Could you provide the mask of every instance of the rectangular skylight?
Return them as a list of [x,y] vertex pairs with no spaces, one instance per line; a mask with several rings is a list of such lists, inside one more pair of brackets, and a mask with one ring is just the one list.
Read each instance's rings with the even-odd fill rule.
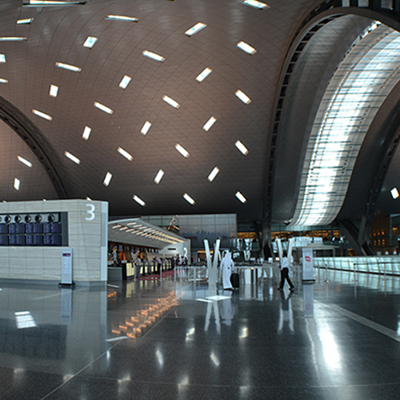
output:
[[14,188],[17,190],[19,190],[20,186],[20,180],[16,178],[14,180]]
[[125,16],[121,15],[108,15],[107,14],[106,19],[111,20],[127,21],[132,22],[138,22],[139,19],[134,17]]
[[94,46],[98,39],[97,37],[88,36],[86,40],[83,45],[83,47],[90,48],[92,48]]
[[237,47],[244,51],[245,52],[251,55],[255,54],[257,51],[253,47],[246,43],[242,41],[241,40],[238,44],[237,42]]
[[168,104],[175,108],[179,108],[180,106],[180,104],[176,102],[176,101],[169,97],[165,95],[164,94],[163,99],[167,104]]
[[216,118],[212,116],[203,127],[203,131],[204,130],[207,132],[214,124],[217,120]]
[[392,194],[393,199],[396,199],[400,196],[397,188],[393,188],[391,191],[391,196]]
[[195,203],[195,200],[192,198],[191,198],[186,192],[183,196],[185,200],[191,204],[192,205],[196,204]]
[[146,121],[141,130],[141,133],[144,135],[146,135],[148,132],[152,124],[148,121]]
[[117,151],[123,156],[130,161],[132,161],[133,157],[133,156],[122,148],[120,147],[118,147]]
[[100,103],[96,102],[94,102],[94,106],[99,109],[109,114],[112,114],[113,112],[114,111],[110,108]]
[[24,1],[23,2],[23,6],[37,7],[38,6],[65,6],[82,5],[86,4],[86,1],[61,1],[41,0],[26,0]]
[[158,61],[158,62],[162,62],[166,59],[160,55],[157,54],[149,51],[147,50],[145,50],[141,53],[145,56],[152,59]]
[[0,37],[0,41],[24,41],[28,39],[25,37]]
[[142,206],[145,206],[145,202],[136,195],[134,195],[133,198],[136,202]]
[[91,132],[91,128],[87,126],[85,126],[84,131],[82,137],[83,139],[88,140],[90,136]]
[[247,201],[247,199],[238,191],[235,195],[242,203],[246,203]]
[[109,172],[108,171],[103,182],[103,183],[107,188],[112,178],[112,174]]
[[243,142],[242,144],[239,140],[237,141],[236,141],[235,145],[243,155],[247,155],[249,151],[248,150],[243,144]]
[[251,100],[245,93],[240,90],[237,90],[235,93],[235,94],[240,100],[246,104],[248,104],[252,101]]
[[20,156],[17,156],[18,160],[25,165],[29,167],[32,167],[32,163],[27,160],[24,158]]
[[122,78],[122,79],[119,85],[120,88],[125,89],[126,89],[126,88],[130,82],[132,78],[126,75]]
[[49,95],[53,97],[57,97],[59,88],[55,85],[51,85],[50,88]]
[[154,181],[156,184],[160,184],[159,183],[163,177],[164,173],[165,172],[161,169],[160,169],[157,174],[155,178],[154,177]]
[[191,36],[197,33],[206,27],[207,25],[201,22],[199,22],[184,33],[186,34],[184,35]]
[[180,145],[178,144],[177,143],[175,147],[178,152],[186,158],[189,157],[189,153]]
[[32,108],[32,112],[36,115],[47,120],[51,121],[52,119],[53,118],[49,115],[37,110],[33,109]]
[[64,63],[58,62],[56,62],[55,65],[59,68],[69,70],[75,72],[80,72],[81,70],[82,69],[76,66]]
[[0,83],[8,83],[8,80],[3,78],[0,78]]
[[243,3],[243,4],[248,5],[255,8],[263,10],[263,9],[267,8],[271,7],[270,6],[262,2],[253,0],[244,0]]
[[6,63],[6,58],[4,54],[0,54],[0,63]]
[[211,74],[212,70],[212,69],[207,67],[196,77],[196,81],[200,82],[199,83],[203,81],[207,78],[207,76]]
[[23,19],[17,20],[17,23],[18,25],[29,24],[35,19],[33,18],[25,18],[27,19]]
[[220,171],[221,170],[217,167],[215,167],[209,175],[207,179],[211,182],[212,182]]
[[76,157],[70,153],[66,151],[64,152],[65,156],[75,163],[79,165],[80,164],[80,160]]

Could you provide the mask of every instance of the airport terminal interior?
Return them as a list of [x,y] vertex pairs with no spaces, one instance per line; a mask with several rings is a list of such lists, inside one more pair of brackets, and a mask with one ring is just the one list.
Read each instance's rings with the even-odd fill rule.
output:
[[[395,399],[399,398],[400,304],[400,149],[400,1],[389,0],[1,0],[0,13],[0,399]],[[240,286],[226,290],[218,257],[228,250],[232,255]],[[289,251],[290,275],[295,290],[279,290],[282,250]]]

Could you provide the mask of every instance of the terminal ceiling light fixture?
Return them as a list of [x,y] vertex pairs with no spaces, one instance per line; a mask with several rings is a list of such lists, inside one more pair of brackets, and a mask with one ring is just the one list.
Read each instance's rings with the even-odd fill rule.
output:
[[181,146],[180,144],[176,144],[175,149],[176,147],[176,149],[180,154],[186,158],[190,155],[188,151]]
[[207,132],[214,124],[217,120],[214,116],[212,116],[203,127],[203,130]]
[[392,189],[391,190],[391,194],[393,199],[397,199],[400,195],[397,188],[396,187]]
[[265,3],[259,1],[251,0],[244,0],[242,3],[249,6],[262,10],[266,8],[267,8],[271,7]]
[[133,198],[138,204],[144,207],[146,205],[145,202],[136,195],[134,195]]
[[85,5],[87,1],[61,1],[41,0],[24,0],[23,2],[23,6],[30,7],[39,7],[37,6],[43,7],[64,6]]
[[117,151],[124,157],[130,161],[134,160],[133,159],[133,156],[125,150],[123,148],[119,147],[118,147]]
[[20,180],[16,178],[14,180],[14,188],[17,190],[21,189],[20,188]]
[[207,25],[201,22],[198,22],[198,23],[189,29],[185,32],[185,35],[190,36],[188,37],[192,36],[200,31],[206,27]]
[[49,95],[53,97],[57,97],[59,88],[58,86],[51,84],[49,92]]
[[4,79],[5,78],[0,78],[0,83],[8,83],[8,80]]
[[196,204],[195,203],[195,200],[192,198],[186,193],[183,196],[183,197],[186,201],[192,205]]
[[180,107],[180,104],[168,96],[164,95],[163,98],[164,101],[168,104],[177,109]]
[[141,130],[141,132],[144,136],[145,135],[147,134],[149,130],[152,125],[149,121],[146,121]]
[[154,182],[157,184],[159,184],[164,175],[164,171],[161,169],[160,169],[157,174],[155,178],[154,177]]
[[86,40],[83,45],[83,47],[88,48],[93,48],[98,39],[97,37],[88,36]]
[[49,121],[53,120],[51,116],[40,111],[35,109],[32,109],[32,113],[33,113],[38,116]]
[[138,22],[139,19],[134,17],[125,16],[121,15],[107,15],[105,19],[110,20],[126,21],[131,22]]
[[207,179],[211,182],[212,182],[220,171],[221,170],[217,167],[214,167],[214,169],[212,171],[209,175]]
[[246,104],[250,104],[251,100],[245,93],[240,90],[237,90],[235,93],[235,94],[242,102]]
[[17,20],[16,24],[17,22],[17,25],[31,24],[29,23],[33,22],[34,18],[28,18],[24,19]]
[[212,69],[207,67],[196,77],[196,81],[200,83],[206,79],[212,72]]
[[238,149],[243,155],[247,155],[249,152],[245,145],[243,143],[238,140],[239,141],[236,141],[235,145]]
[[239,190],[238,193],[237,191],[235,195],[242,203],[246,203],[247,201],[247,200]]
[[82,69],[78,67],[73,65],[60,62],[56,62],[55,65],[59,68],[64,69],[75,72],[80,72],[81,70]]
[[252,55],[256,53],[257,51],[257,50],[248,44],[243,41],[239,41],[241,42],[237,43],[237,47],[248,54]]
[[4,37],[0,37],[0,41],[25,41],[28,39],[25,37],[6,37],[2,36]]
[[125,89],[126,89],[126,88],[129,84],[132,78],[126,75],[122,78],[122,79],[119,85],[120,88]]
[[6,58],[4,54],[0,54],[0,63],[6,63]]
[[144,50],[141,54],[149,58],[159,62],[164,62],[165,58],[160,55],[157,54],[149,51],[148,50]]
[[91,132],[91,128],[87,126],[85,126],[84,131],[82,135],[82,138],[86,140],[88,140],[90,136]]
[[109,172],[108,171],[103,182],[104,186],[108,187],[108,185],[109,185],[112,178],[112,174]]
[[17,159],[22,163],[27,166],[31,168],[32,167],[32,163],[27,160],[24,158],[20,156],[17,156]]
[[110,108],[98,102],[94,102],[94,106],[102,111],[107,113],[109,114],[113,114],[113,110]]
[[67,151],[64,152],[66,153],[64,153],[66,157],[75,163],[79,165],[80,164],[80,160],[72,154]]

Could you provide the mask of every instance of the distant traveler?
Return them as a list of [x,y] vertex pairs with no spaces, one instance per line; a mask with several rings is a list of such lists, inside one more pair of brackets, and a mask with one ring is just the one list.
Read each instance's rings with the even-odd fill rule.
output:
[[283,251],[282,256],[281,265],[280,263],[281,273],[281,279],[280,284],[278,288],[278,290],[283,290],[285,280],[285,278],[288,283],[291,291],[294,290],[294,286],[291,281],[289,277],[289,261],[287,257],[287,255],[285,251]]
[[232,260],[231,255],[229,251],[227,251],[224,256],[224,257],[221,262],[220,266],[222,273],[223,289],[226,290],[233,290],[233,289],[230,278],[233,271],[234,264]]

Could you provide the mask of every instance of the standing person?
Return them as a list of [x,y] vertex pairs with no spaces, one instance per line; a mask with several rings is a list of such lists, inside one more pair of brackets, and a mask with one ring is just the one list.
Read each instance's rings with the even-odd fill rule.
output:
[[283,290],[284,282],[285,284],[285,278],[288,283],[291,291],[294,290],[294,286],[291,281],[289,277],[289,271],[290,265],[289,260],[288,260],[286,251],[282,251],[282,259],[280,264],[281,272],[281,279],[280,284],[278,288],[278,290]]
[[229,251],[225,252],[225,253],[224,257],[221,262],[220,267],[222,271],[222,275],[223,287],[224,290],[233,290],[233,289],[230,278],[233,271],[234,264],[232,260],[231,255]]

